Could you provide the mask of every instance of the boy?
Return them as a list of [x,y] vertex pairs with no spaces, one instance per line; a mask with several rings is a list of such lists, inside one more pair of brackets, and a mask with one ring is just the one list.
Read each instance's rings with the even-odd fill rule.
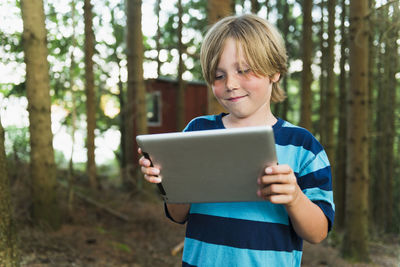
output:
[[[183,256],[183,266],[301,266],[302,240],[317,243],[323,240],[332,226],[334,215],[330,166],[325,152],[316,139],[306,130],[275,117],[271,112],[270,103],[283,101],[285,96],[278,83],[281,76],[287,72],[286,65],[287,58],[283,40],[277,30],[266,21],[254,15],[244,15],[225,18],[218,22],[208,31],[201,49],[201,62],[204,78],[219,102],[229,113],[195,118],[187,126],[184,131],[268,125],[273,126],[279,165],[266,168],[264,174],[258,178],[259,188],[257,192],[261,202],[166,204],[166,214],[172,220],[179,223],[187,223],[187,228]],[[150,162],[143,157],[139,161],[146,180],[153,183],[161,183],[160,169],[150,167]]]

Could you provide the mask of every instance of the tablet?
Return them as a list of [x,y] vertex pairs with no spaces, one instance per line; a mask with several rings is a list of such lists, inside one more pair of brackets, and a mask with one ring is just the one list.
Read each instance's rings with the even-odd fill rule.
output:
[[263,171],[265,167],[277,164],[273,129],[267,126],[208,130],[198,131],[140,135],[136,137],[137,143],[142,150],[144,156],[150,159],[153,165],[159,168],[163,182],[158,185],[161,194],[165,201],[169,203],[229,202],[256,201],[263,201],[256,194],[258,188],[257,179]]

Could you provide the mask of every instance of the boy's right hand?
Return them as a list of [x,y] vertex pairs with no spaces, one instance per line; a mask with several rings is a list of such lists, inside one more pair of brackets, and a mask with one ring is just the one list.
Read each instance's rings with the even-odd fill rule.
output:
[[146,159],[143,155],[141,150],[139,147],[138,152],[141,156],[142,154],[142,156],[139,160],[139,164],[141,167],[141,171],[144,175],[144,177],[148,182],[153,183],[161,183],[160,170],[160,169],[155,167],[151,167],[151,163],[150,160]]

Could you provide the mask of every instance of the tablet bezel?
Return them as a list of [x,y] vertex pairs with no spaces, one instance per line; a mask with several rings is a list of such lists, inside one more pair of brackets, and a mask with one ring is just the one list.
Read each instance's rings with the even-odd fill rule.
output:
[[140,135],[135,138],[144,155],[148,157],[154,165],[161,170],[162,183],[158,184],[161,195],[166,202],[171,203],[230,202],[255,201],[263,201],[257,195],[257,179],[265,167],[277,164],[274,136],[272,127],[267,126],[206,130],[198,131]]

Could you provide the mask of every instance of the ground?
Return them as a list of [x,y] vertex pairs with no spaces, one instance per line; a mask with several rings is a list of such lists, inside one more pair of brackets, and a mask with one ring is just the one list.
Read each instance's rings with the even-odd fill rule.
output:
[[[165,218],[162,203],[155,193],[138,194],[126,193],[114,188],[104,188],[96,194],[86,192],[86,201],[79,197],[75,197],[75,208],[72,216],[64,215],[64,223],[58,231],[51,231],[45,227],[33,227],[28,217],[29,200],[25,199],[18,198],[16,210],[18,225],[22,265],[35,267],[44,266],[131,266],[135,267],[158,266],[181,266],[181,250],[175,256],[170,252],[183,240],[185,231],[184,226],[172,223]],[[354,266],[361,267],[384,266],[400,267],[400,248],[399,239],[394,239],[384,242],[371,242],[371,264],[351,264],[340,258],[338,249],[333,244],[331,238],[318,245],[304,244],[303,266]],[[66,198],[64,193],[60,192],[59,196],[61,200]],[[67,210],[65,203],[61,202],[65,215]],[[21,196],[20,188],[13,195]]]

